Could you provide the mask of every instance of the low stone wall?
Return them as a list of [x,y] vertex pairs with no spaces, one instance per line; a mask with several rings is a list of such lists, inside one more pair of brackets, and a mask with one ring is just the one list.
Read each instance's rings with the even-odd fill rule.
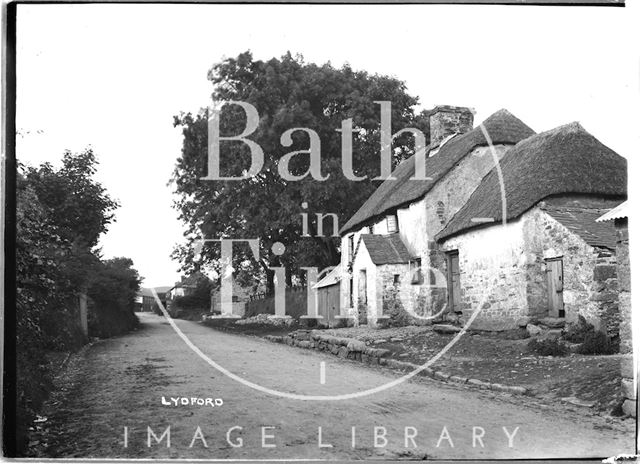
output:
[[350,359],[373,364],[385,364],[385,357],[391,354],[389,350],[368,347],[364,342],[353,339],[331,336],[318,331],[301,330],[291,333],[286,336],[266,336],[265,338],[271,341],[285,344],[302,348],[313,349],[320,351],[326,351],[342,358]]
[[[315,349],[321,351],[326,351],[340,357],[370,364],[377,364],[408,372],[421,368],[421,366],[411,363],[388,358],[390,350],[369,347],[362,341],[354,339],[338,337],[324,334],[320,331],[299,330],[284,336],[267,335],[265,339],[277,343],[282,343],[292,346],[308,349]],[[441,381],[472,385],[479,388],[519,395],[525,395],[530,393],[527,388],[520,386],[509,386],[496,383],[485,382],[477,379],[451,375],[445,372],[426,367],[420,371],[419,375],[429,377]]]

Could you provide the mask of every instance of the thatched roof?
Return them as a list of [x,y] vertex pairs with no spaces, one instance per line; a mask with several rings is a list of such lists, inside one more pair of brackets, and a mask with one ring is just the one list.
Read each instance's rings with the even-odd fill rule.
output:
[[[574,122],[528,138],[519,143],[505,154],[500,163],[507,208],[506,220],[516,219],[540,201],[552,195],[567,194],[580,194],[619,197],[625,197],[627,189],[627,161],[597,140],[578,123]],[[443,240],[469,229],[502,222],[502,198],[498,172],[495,167],[485,177],[466,203],[435,238]]]
[[368,252],[373,263],[377,265],[408,263],[412,258],[404,243],[399,236],[399,234],[386,235],[372,234],[362,234],[360,239],[364,244]]
[[[449,171],[463,158],[479,146],[487,146],[488,142],[479,126],[468,132],[454,137],[444,144],[434,156],[426,158],[426,174],[431,180],[414,180],[410,179],[415,175],[415,156],[403,161],[393,172],[391,178],[386,180],[379,187],[346,224],[342,228],[339,233],[343,234],[371,222],[375,218],[383,215],[392,210],[421,198]],[[514,144],[533,134],[534,131],[506,110],[502,109],[490,116],[483,123],[492,140],[493,144]]]

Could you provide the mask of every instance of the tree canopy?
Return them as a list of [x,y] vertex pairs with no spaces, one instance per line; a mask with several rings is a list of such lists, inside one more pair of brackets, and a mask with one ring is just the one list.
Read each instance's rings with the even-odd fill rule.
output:
[[[203,235],[207,238],[259,238],[261,245],[258,269],[246,259],[252,257],[247,246],[234,249],[235,266],[242,281],[242,272],[256,272],[260,267],[268,274],[267,267],[275,265],[286,266],[288,279],[293,273],[301,275],[300,268],[308,266],[324,267],[338,263],[338,241],[332,234],[331,219],[324,220],[324,237],[302,237],[302,213],[308,214],[311,236],[317,233],[316,213],[337,215],[340,224],[344,224],[381,182],[372,179],[380,175],[380,105],[375,101],[391,101],[392,132],[412,126],[429,136],[428,119],[424,113],[416,114],[417,98],[408,94],[405,84],[396,78],[354,70],[347,64],[338,69],[329,64],[319,65],[305,62],[301,56],[286,55],[265,61],[255,60],[249,51],[234,58],[228,58],[214,65],[207,75],[213,86],[213,102],[240,101],[250,103],[258,110],[260,118],[257,129],[248,138],[259,144],[264,152],[264,166],[258,174],[245,180],[201,180],[207,173],[207,108],[196,114],[179,114],[173,123],[183,129],[183,147],[172,177],[177,199],[175,206],[186,227],[187,242],[176,248],[174,254],[187,272],[197,269],[202,263],[215,264],[219,261],[220,246],[205,246],[201,262],[194,261],[193,240]],[[320,181],[308,176],[298,181],[285,180],[278,172],[278,161],[289,152],[309,149],[309,135],[301,131],[293,133],[289,147],[282,146],[281,137],[285,131],[298,127],[310,128],[317,133],[321,142],[321,172],[328,180]],[[221,176],[237,176],[249,167],[250,155],[247,145],[223,140],[220,149]],[[365,180],[354,181],[347,178],[342,170],[341,122],[351,118],[353,126],[353,173]],[[233,105],[222,106],[220,117],[220,131],[223,136],[239,135],[247,124],[243,109]],[[393,166],[414,153],[414,138],[405,132],[393,141]],[[289,164],[291,173],[301,175],[309,169],[309,156],[294,156]],[[282,256],[273,255],[271,248],[274,242],[282,242],[287,248]]]

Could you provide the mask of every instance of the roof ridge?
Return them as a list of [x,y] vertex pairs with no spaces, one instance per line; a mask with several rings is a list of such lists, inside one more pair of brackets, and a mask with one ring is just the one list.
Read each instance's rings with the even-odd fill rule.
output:
[[513,145],[536,132],[507,110],[503,109],[492,114],[479,125],[467,132],[458,135],[452,138],[439,148],[437,156],[426,157],[426,171],[429,179],[416,179],[412,176],[415,165],[415,154],[394,169],[390,177],[380,185],[345,224],[340,231],[342,235],[383,215],[390,211],[421,199],[444,177],[478,146],[488,146],[488,141],[485,137],[481,124],[489,132],[492,143]]

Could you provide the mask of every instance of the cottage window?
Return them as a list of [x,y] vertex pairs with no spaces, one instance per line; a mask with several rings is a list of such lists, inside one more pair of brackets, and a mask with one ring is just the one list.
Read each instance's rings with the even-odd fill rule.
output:
[[368,232],[371,234],[373,234],[374,230],[374,228],[371,224],[369,227],[368,225]]
[[386,220],[388,233],[394,233],[398,232],[398,223],[397,216],[394,214],[390,215],[387,215]]
[[399,285],[400,283],[400,275],[398,274],[394,274],[393,277],[393,281],[394,285]]

